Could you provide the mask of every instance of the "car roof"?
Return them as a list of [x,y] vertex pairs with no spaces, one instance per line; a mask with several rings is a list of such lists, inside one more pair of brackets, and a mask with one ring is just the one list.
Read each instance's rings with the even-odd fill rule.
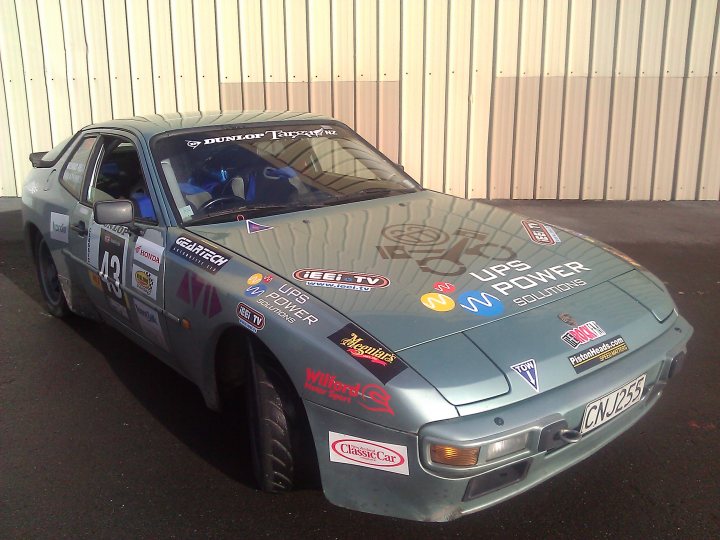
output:
[[199,112],[153,114],[133,117],[124,119],[116,119],[87,126],[82,130],[98,128],[108,128],[129,130],[147,139],[159,134],[171,131],[207,127],[224,127],[256,123],[273,124],[296,122],[313,121],[336,122],[333,118],[308,112],[278,111],[221,111]]

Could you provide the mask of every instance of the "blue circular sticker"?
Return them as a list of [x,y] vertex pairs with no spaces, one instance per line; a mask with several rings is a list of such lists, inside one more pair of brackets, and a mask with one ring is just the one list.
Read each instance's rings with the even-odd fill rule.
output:
[[246,289],[245,294],[246,296],[253,297],[261,295],[267,290],[267,286],[263,283],[252,285]]
[[479,291],[469,291],[460,295],[457,302],[460,307],[476,315],[488,317],[499,315],[504,312],[504,305],[498,298],[485,292]]

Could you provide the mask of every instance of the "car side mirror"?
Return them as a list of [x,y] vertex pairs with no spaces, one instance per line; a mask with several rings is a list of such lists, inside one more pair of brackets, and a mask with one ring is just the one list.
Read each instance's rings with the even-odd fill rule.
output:
[[98,224],[113,225],[132,225],[134,218],[134,212],[133,203],[128,200],[110,200],[108,201],[99,201],[94,204],[94,219]]

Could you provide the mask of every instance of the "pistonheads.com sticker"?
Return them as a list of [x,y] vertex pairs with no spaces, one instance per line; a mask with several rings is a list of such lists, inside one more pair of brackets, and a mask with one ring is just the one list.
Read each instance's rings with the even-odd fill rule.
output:
[[614,337],[568,357],[571,364],[578,374],[593,367],[629,350],[628,346],[622,337],[618,335]]

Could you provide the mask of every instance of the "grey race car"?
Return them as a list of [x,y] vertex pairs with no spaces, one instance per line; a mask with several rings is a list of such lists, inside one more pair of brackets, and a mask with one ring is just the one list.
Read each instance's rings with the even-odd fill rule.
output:
[[294,113],[221,113],[140,117],[88,126],[48,153],[32,154],[33,169],[22,191],[24,227],[48,310],[57,317],[73,313],[109,323],[195,383],[212,410],[246,399],[255,473],[261,489],[280,493],[318,472],[325,495],[334,504],[367,512],[418,520],[446,521],[482,509],[526,490],[594,453],[640,419],[658,400],[667,381],[680,369],[693,328],[680,316],[662,283],[630,258],[590,238],[484,204],[425,190],[347,127],[330,118]]

